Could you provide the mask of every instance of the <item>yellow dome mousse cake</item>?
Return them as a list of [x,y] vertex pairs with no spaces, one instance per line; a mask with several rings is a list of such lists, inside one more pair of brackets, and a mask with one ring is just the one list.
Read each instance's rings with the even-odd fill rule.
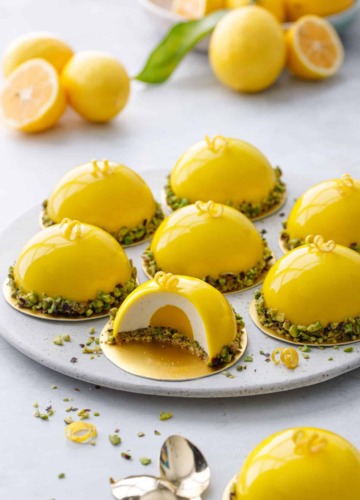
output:
[[281,206],[285,199],[285,186],[281,180],[281,172],[279,168],[274,169],[266,158],[260,151],[250,144],[238,139],[217,136],[212,139],[207,137],[202,141],[188,149],[180,158],[171,172],[165,189],[166,201],[169,207],[175,210],[198,200],[206,201],[210,200],[231,206],[243,213],[251,219],[265,217]]
[[209,367],[216,367],[231,362],[240,349],[244,325],[241,317],[235,313],[228,302],[221,293],[201,280],[185,276],[176,276],[169,273],[158,272],[153,279],[141,285],[128,296],[120,307],[107,332],[107,343],[113,344],[142,343],[159,343],[175,345],[190,351],[194,355],[200,357]]
[[360,255],[346,247],[336,244],[332,241],[325,242],[322,236],[307,236],[305,245],[291,251],[276,262],[264,280],[262,291],[255,294],[257,318],[261,325],[267,329],[288,340],[302,343],[327,344],[343,343],[360,340]]
[[150,246],[143,254],[143,264],[146,274],[151,277],[158,271],[167,272],[195,277],[204,280],[224,293],[237,291],[252,286],[258,282],[271,265],[272,253],[251,221],[238,211],[230,207],[209,201],[205,203],[199,202],[182,208],[174,212],[162,222],[155,234]]
[[108,232],[124,246],[141,242],[151,236],[164,217],[159,204],[155,201],[149,188],[143,179],[134,171],[123,165],[107,161],[94,161],[79,166],[71,170],[59,181],[49,199],[44,202],[44,210],[42,216],[42,225],[47,227],[60,222],[64,218],[69,218],[97,226]]
[[291,211],[288,219],[284,224],[284,229],[281,234],[281,239],[286,251],[295,248],[303,244],[308,234],[321,234],[326,239],[332,239],[338,244],[349,247],[360,252],[360,180],[354,180],[349,174],[345,174],[340,178],[322,182],[310,188],[298,199]]
[[293,428],[276,433],[262,441],[248,456],[234,482],[229,495],[224,496],[224,500],[354,500],[359,500],[360,488],[360,453],[351,443],[339,435],[327,430],[309,427],[303,428]]
[[106,232],[93,226],[65,219],[61,223],[38,233],[27,243],[18,256],[14,267],[10,269],[8,284],[11,290],[11,295],[19,309],[25,309],[36,314],[42,313],[48,317],[83,318],[106,314],[114,307],[118,307],[127,295],[137,286],[136,273],[120,244]]

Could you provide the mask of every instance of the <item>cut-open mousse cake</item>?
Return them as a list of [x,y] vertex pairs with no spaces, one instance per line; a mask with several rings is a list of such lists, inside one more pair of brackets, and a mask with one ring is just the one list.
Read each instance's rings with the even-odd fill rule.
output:
[[251,307],[251,315],[256,324],[266,333],[289,341],[306,344],[329,344],[346,343],[360,340],[360,254],[344,246],[336,245],[334,241],[325,242],[323,237],[319,235],[314,237],[309,235],[305,240],[306,244],[287,253],[271,268],[264,281],[261,291],[256,292],[254,302]]
[[[124,345],[134,343],[147,344],[151,343],[166,344],[187,350],[193,355],[199,357],[207,366],[216,368],[230,363],[234,360],[241,350],[241,338],[244,334],[244,324],[241,317],[235,313],[230,304],[220,292],[201,280],[192,277],[180,276],[158,272],[154,278],[141,285],[127,297],[108,326],[106,332],[106,344]],[[139,359],[139,364],[145,361]]]
[[341,178],[324,181],[310,188],[297,200],[290,213],[288,219],[284,224],[284,229],[281,234],[281,245],[284,251],[290,250],[304,244],[307,234],[321,234],[326,239],[332,239],[338,244],[352,248],[360,253],[360,180],[355,180],[348,174],[344,174]]
[[198,200],[206,201],[210,200],[231,206],[253,219],[261,218],[271,214],[282,205],[286,197],[285,186],[281,179],[281,172],[279,168],[273,168],[265,156],[256,148],[252,145],[239,139],[217,136],[212,139],[207,137],[187,150],[177,162],[171,172],[165,189],[166,203],[171,209],[175,210],[189,204],[193,204]]
[[271,251],[251,221],[234,208],[210,202],[199,202],[182,208],[174,212],[162,222],[155,234],[150,246],[143,254],[143,268],[148,276],[152,277],[159,271],[195,277],[204,280],[224,293],[238,291],[253,286],[262,279],[272,263],[273,258]]
[[64,218],[69,218],[97,226],[108,232],[124,246],[140,243],[152,235],[164,217],[161,207],[154,199],[150,189],[143,179],[135,172],[126,166],[105,160],[101,161],[92,160],[71,170],[59,181],[49,199],[44,202],[44,209],[42,215],[42,224],[44,228],[60,222]]
[[309,427],[287,429],[276,433],[265,439],[255,447],[247,457],[237,475],[229,485],[222,500],[358,500],[360,489],[360,454],[358,449],[352,444],[341,436],[325,429]]
[[5,295],[10,303],[20,311],[49,318],[85,319],[108,314],[111,308],[119,306],[127,295],[137,286],[136,272],[121,246],[112,236],[97,227],[64,218],[61,224],[57,224],[38,233],[32,237],[19,254],[14,267],[10,268],[9,276],[4,289]]

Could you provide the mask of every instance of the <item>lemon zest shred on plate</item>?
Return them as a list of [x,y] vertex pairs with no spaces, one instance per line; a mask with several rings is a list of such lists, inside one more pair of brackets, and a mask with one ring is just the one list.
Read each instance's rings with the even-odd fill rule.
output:
[[[290,347],[286,348],[277,348],[272,351],[271,356],[272,361],[277,365],[281,362],[289,369],[293,369],[297,367],[299,363],[299,357],[298,352],[293,348]],[[278,354],[280,354],[280,361],[277,357]]]
[[80,443],[84,443],[96,437],[97,433],[96,426],[92,424],[78,421],[75,421],[66,426],[65,430],[65,434],[66,438],[74,442]]

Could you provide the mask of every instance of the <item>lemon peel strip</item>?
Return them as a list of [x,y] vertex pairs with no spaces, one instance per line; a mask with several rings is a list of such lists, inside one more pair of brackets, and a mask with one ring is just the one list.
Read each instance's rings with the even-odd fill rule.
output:
[[101,166],[101,162],[97,160],[93,159],[91,163],[93,167],[92,176],[97,177],[101,175],[106,175],[110,173],[111,172],[111,168],[109,162],[110,161],[106,159],[102,160],[102,168]]
[[97,431],[95,425],[88,423],[76,421],[77,422],[73,422],[66,426],[65,430],[65,434],[66,438],[74,442],[80,443],[84,443],[97,436]]
[[319,235],[314,236],[312,235],[308,235],[305,239],[305,244],[311,248],[315,248],[325,253],[326,253],[330,252],[334,250],[336,246],[336,243],[332,240],[325,242],[325,238],[323,236]]
[[176,276],[170,273],[166,273],[162,271],[160,271],[155,274],[154,279],[154,280],[160,288],[170,291],[177,291],[180,289],[178,285],[179,285],[179,278]]
[[200,201],[196,201],[198,202],[195,202],[195,206],[198,211],[200,216],[201,215],[206,214],[214,218],[218,218],[219,217],[223,214],[224,208],[221,204],[218,204],[212,201],[204,202]]
[[352,189],[354,189],[355,185],[354,179],[352,178],[350,174],[347,173],[343,175],[338,179],[336,179],[337,187],[341,193],[341,194],[345,195],[346,194]]
[[315,432],[307,436],[306,432],[302,429],[294,432],[293,436],[293,440],[295,444],[295,453],[299,454],[304,455],[314,454],[319,452],[326,448],[328,442],[326,438],[322,437],[317,433]]
[[[277,365],[283,363],[287,368],[292,369],[296,368],[299,363],[299,356],[297,351],[293,348],[289,347],[290,348],[277,348],[272,351],[271,356],[272,361]],[[280,354],[279,359],[277,357],[278,354]]]
[[81,228],[81,224],[80,222],[76,220],[72,220],[68,218],[65,218],[61,221],[60,226],[62,228],[64,228],[63,234],[65,238],[71,241],[73,241],[77,239],[80,239],[82,235]]
[[227,140],[224,136],[220,135],[218,135],[211,139],[208,135],[205,135],[205,140],[209,149],[214,153],[216,153],[220,151],[224,148],[225,148],[227,144]]

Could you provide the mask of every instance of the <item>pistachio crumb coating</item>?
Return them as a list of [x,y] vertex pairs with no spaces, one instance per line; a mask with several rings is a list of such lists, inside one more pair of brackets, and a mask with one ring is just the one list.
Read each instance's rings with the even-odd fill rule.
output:
[[231,362],[241,349],[241,337],[244,332],[244,323],[242,317],[234,311],[237,331],[235,339],[231,344],[224,346],[219,354],[211,359],[198,342],[191,339],[177,330],[169,327],[151,326],[127,332],[122,332],[115,337],[112,326],[107,330],[108,338],[107,343],[122,345],[135,342],[150,343],[164,343],[172,345],[176,345],[187,350],[201,359],[210,367],[215,368]]
[[285,314],[274,309],[266,307],[263,295],[260,291],[255,292],[256,309],[259,321],[264,327],[272,329],[278,334],[282,335],[287,339],[296,342],[302,342],[318,344],[327,343],[338,343],[352,341],[360,340],[360,316],[344,318],[342,322],[332,322],[324,326],[318,321],[308,325],[295,325],[285,318]]
[[26,292],[17,286],[14,277],[14,268],[10,266],[8,276],[8,285],[11,290],[11,297],[16,300],[16,305],[21,308],[31,309],[32,311],[41,313],[56,317],[77,318],[81,317],[88,318],[96,315],[109,313],[112,308],[117,307],[124,301],[127,295],[137,287],[137,282],[136,278],[137,272],[136,268],[132,266],[132,275],[128,282],[124,284],[118,284],[113,291],[106,293],[99,290],[96,299],[84,302],[79,302],[61,297],[50,297],[43,293],[40,294],[34,291]]
[[[286,187],[281,179],[282,173],[281,168],[277,167],[274,170],[276,179],[274,188],[270,192],[269,194],[258,203],[253,203],[244,201],[240,203],[238,203],[228,200],[225,204],[241,212],[250,219],[256,218],[267,214],[270,210],[281,202],[286,191]],[[170,178],[169,176],[164,189],[166,198],[166,203],[172,210],[176,210],[185,206],[191,204],[190,199],[177,197],[170,184]]]

